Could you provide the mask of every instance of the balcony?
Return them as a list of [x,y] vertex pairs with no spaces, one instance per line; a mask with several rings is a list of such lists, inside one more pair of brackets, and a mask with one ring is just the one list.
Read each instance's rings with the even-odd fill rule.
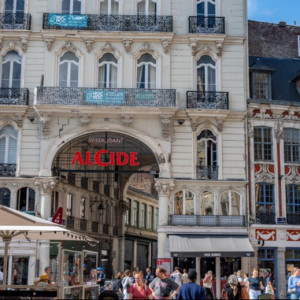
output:
[[20,12],[18,13],[4,13],[0,14],[0,29],[3,30],[30,30],[31,28],[31,15]]
[[256,223],[265,224],[276,224],[275,217],[275,213],[258,213],[257,211],[256,216]]
[[287,213],[287,223],[293,225],[300,225],[300,213]]
[[[95,15],[91,14],[85,15],[80,15],[82,17],[76,27],[76,20],[72,21],[79,15],[72,15],[55,14],[43,13],[43,29],[49,30],[50,29],[75,30],[105,31],[126,31],[165,32],[173,32],[173,20],[172,16],[160,16],[152,15],[148,16],[140,15]],[[73,19],[70,22],[69,19]]]
[[67,218],[67,222],[66,227],[69,228],[74,229],[74,224],[75,218],[72,216],[68,216]]
[[227,92],[211,92],[193,91],[189,91],[186,93],[187,97],[187,108],[206,109],[212,109],[217,110],[221,109],[228,110],[229,108],[229,93]]
[[92,223],[92,232],[94,233],[98,233],[99,223],[94,221]]
[[109,234],[109,225],[107,224],[103,224],[103,234]]
[[29,90],[26,88],[0,88],[0,105],[28,105],[29,103]]
[[189,33],[202,34],[225,34],[225,19],[224,17],[204,16],[190,16],[189,19]]
[[0,177],[13,177],[15,176],[16,168],[16,164],[12,164],[0,163]]
[[85,231],[87,230],[87,220],[85,219],[80,219],[80,230]]
[[218,180],[218,166],[196,166],[196,173],[197,179],[202,180]]
[[212,226],[235,227],[241,227],[245,226],[245,217],[243,216],[230,216],[210,215],[169,215],[168,224],[174,226]]
[[101,106],[136,107],[176,107],[176,90],[172,89],[136,89],[132,88],[126,89],[98,89],[92,88],[58,87],[38,87],[36,92],[35,105],[46,105],[85,106]]

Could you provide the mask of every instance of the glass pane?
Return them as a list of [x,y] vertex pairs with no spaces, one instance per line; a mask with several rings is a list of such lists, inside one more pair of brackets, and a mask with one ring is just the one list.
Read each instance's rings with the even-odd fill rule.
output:
[[198,3],[197,6],[197,15],[200,16],[204,16],[204,2],[200,2],[202,3]]
[[74,0],[73,7],[73,14],[81,14],[81,1],[77,0]]
[[137,6],[138,15],[145,15],[146,13],[146,3],[145,5],[146,0],[142,0],[144,1],[139,2]]
[[10,67],[11,63],[9,62],[2,64],[2,74],[1,87],[6,88],[10,87],[9,86],[10,71]]
[[204,192],[202,196],[203,202],[203,215],[213,215],[214,213],[214,195],[212,193],[208,192]]
[[205,92],[205,68],[203,67],[201,67],[197,69],[197,91],[200,91]]
[[149,15],[156,15],[156,3],[151,0],[149,2]]
[[111,1],[109,0],[105,0],[101,2],[100,3],[100,14],[107,15],[108,13],[108,1]]
[[1,188],[0,191],[0,205],[4,205],[5,206],[10,207],[10,198],[11,194],[9,189],[5,188]]
[[215,16],[215,4],[213,4],[209,2],[208,3],[208,16]]
[[5,3],[5,12],[11,12],[13,11],[13,7],[14,1],[10,0],[6,0]]
[[[6,137],[4,136],[5,137],[0,137],[0,163],[6,163],[5,161],[5,157],[6,141]],[[1,130],[0,133],[1,135]]]
[[208,91],[216,91],[216,78],[215,69],[214,69],[210,67],[208,67]]
[[59,86],[62,87],[67,87],[67,78],[68,64],[66,63],[62,63],[64,64],[60,65],[59,70]]
[[72,0],[62,0],[62,13],[65,14],[70,14],[70,1]]
[[178,191],[175,195],[175,215],[183,215],[183,191]]
[[107,53],[103,55],[99,60],[99,64],[106,62],[112,62],[116,64],[117,64],[117,60],[114,55],[110,53]]
[[231,203],[232,209],[231,214],[234,215],[240,215],[240,196],[239,194],[235,192],[231,192]]
[[16,62],[14,62],[13,65],[13,80],[20,80],[21,76],[21,64],[20,64]]
[[156,61],[151,54],[145,53],[147,54],[143,54],[137,61],[138,64],[142,63],[142,62],[146,63],[151,62],[152,64],[156,64]]
[[194,215],[194,194],[192,192],[186,191],[185,194],[185,214],[188,215]]
[[19,12],[24,12],[24,0],[17,0],[16,11]]
[[71,87],[78,87],[78,77],[79,75],[78,66],[74,64],[71,64],[71,81],[70,83]]
[[229,215],[229,194],[228,192],[224,194],[223,194],[221,198],[221,209],[222,215],[226,216]]
[[149,82],[148,88],[155,89],[156,87],[156,68],[150,65],[149,64],[148,71],[148,84]]
[[198,166],[202,167],[206,166],[206,158],[205,143],[206,145],[205,141],[202,141],[197,143],[197,151],[198,163],[197,161]]
[[78,63],[79,63],[79,58],[74,54],[76,53],[71,52],[67,52],[60,58],[60,62],[62,62],[66,60],[70,61],[74,61]]
[[110,88],[117,88],[117,67],[116,67],[112,65],[110,65]]
[[112,4],[111,2],[111,14],[117,15],[119,12],[119,5],[118,1],[112,0],[111,0]]
[[215,61],[211,58],[212,57],[208,55],[204,55],[198,60],[197,65],[200,66],[202,64],[210,64],[214,66],[215,66]]
[[64,286],[79,285],[81,281],[82,265],[82,259],[81,252],[76,252],[65,250],[63,250],[63,277],[64,281],[63,284]]
[[28,211],[34,211],[35,209],[34,210],[35,202],[35,191],[33,189],[29,189],[28,204]]
[[27,257],[13,257],[12,260],[12,270],[11,276],[12,284],[17,285],[27,285],[28,283],[28,266],[29,258]]
[[17,140],[13,138],[10,137],[9,140],[9,146],[8,159],[7,163],[12,164],[16,164],[17,148]]

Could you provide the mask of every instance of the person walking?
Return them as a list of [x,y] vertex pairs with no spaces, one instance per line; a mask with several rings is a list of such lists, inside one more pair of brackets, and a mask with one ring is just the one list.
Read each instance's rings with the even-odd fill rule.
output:
[[129,299],[129,295],[128,290],[132,283],[131,273],[130,270],[126,270],[124,273],[125,276],[122,281],[123,297],[123,299]]
[[215,299],[214,295],[213,286],[213,281],[212,283],[213,277],[213,273],[212,271],[208,271],[205,275],[205,277],[203,281],[203,286],[205,289],[206,300],[207,299]]
[[175,267],[174,270],[174,272],[170,275],[173,279],[179,286],[179,288],[182,284],[182,273],[181,275],[180,269],[179,267]]
[[182,284],[185,284],[189,282],[187,269],[183,269],[182,280]]
[[119,299],[122,299],[123,290],[122,287],[122,272],[118,272],[115,277],[115,279],[112,286],[112,291],[113,291],[117,294]]
[[97,284],[99,284],[100,288],[100,293],[104,288],[106,278],[102,267],[98,267],[97,270]]
[[265,290],[264,290],[266,294],[274,295],[274,290],[273,283],[272,272],[267,272],[266,270],[265,277]]
[[149,267],[146,269],[145,284],[149,285],[152,281],[154,278],[153,274],[152,273],[150,268]]
[[156,273],[156,278],[153,280],[149,286],[152,292],[152,296],[156,299],[171,299],[177,295],[179,288],[178,284],[175,282],[170,278],[166,276],[166,270],[160,267],[159,266],[156,270],[155,275]]
[[243,279],[242,270],[238,270],[236,273],[237,278],[239,283],[243,282],[244,280]]
[[288,289],[290,293],[290,299],[300,299],[300,269],[295,267],[294,272],[292,277],[291,275],[288,281]]
[[135,279],[135,283],[134,283],[129,287],[128,291],[129,295],[129,299],[152,299],[152,292],[150,288],[145,284],[143,282],[143,274],[140,270],[140,272],[136,272],[135,276],[134,274]]
[[258,275],[258,271],[255,267],[253,270],[252,277],[251,276],[248,280],[248,287],[249,299],[258,299],[258,295],[259,297],[261,294],[261,290],[264,290],[264,287],[261,279]]
[[248,286],[248,282],[249,274],[248,273],[244,273],[244,278],[243,282],[244,280],[244,284],[247,288]]
[[187,274],[188,276],[188,283],[182,285],[179,290],[177,297],[177,299],[182,300],[194,299],[205,300],[205,292],[204,288],[197,284],[196,285],[197,273],[194,269],[190,269]]

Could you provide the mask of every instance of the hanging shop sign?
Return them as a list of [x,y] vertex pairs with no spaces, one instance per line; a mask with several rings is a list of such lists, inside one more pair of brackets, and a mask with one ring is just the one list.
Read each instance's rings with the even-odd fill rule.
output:
[[50,13],[49,15],[49,19],[48,24],[52,26],[72,27],[87,27],[87,16],[85,15],[76,15],[58,14]]
[[86,152],[83,156],[80,152],[76,152],[73,159],[71,164],[74,165],[78,164],[79,165],[92,165],[107,166],[111,165],[120,166],[124,166],[129,164],[131,166],[137,166],[139,165],[138,158],[138,153],[136,152],[132,152],[128,153],[124,152],[108,152],[108,150],[101,150],[97,152],[96,152],[94,156],[95,157],[92,157],[91,152]]
[[85,90],[85,103],[102,104],[119,105],[123,105],[125,102],[125,91],[123,90],[113,91],[115,90],[103,90],[99,89],[91,90],[87,89],[88,90]]

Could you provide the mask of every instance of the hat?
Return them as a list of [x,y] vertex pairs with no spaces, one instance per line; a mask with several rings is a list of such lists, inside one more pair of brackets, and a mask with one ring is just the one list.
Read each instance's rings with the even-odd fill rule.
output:
[[45,275],[41,275],[40,278],[41,281],[48,281],[48,277],[45,273]]
[[193,280],[197,278],[197,273],[195,269],[189,269],[188,274],[188,279]]
[[102,267],[98,267],[97,269],[98,271],[102,271],[104,269]]

